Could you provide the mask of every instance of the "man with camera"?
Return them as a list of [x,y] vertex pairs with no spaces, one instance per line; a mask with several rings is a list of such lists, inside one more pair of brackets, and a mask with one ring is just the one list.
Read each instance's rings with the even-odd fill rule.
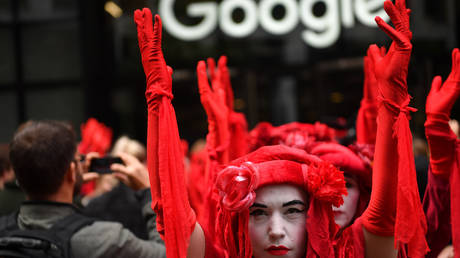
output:
[[[4,230],[1,226],[16,227],[15,235],[7,235],[5,239],[11,242],[18,252],[29,252],[29,250],[17,249],[21,233],[35,231],[34,236],[44,243],[51,242],[48,246],[54,247],[63,256],[83,257],[87,258],[96,257],[166,257],[165,248],[156,230],[155,223],[156,216],[150,207],[149,183],[141,172],[125,174],[126,179],[137,183],[129,184],[136,192],[139,201],[144,205],[143,214],[149,234],[149,241],[136,238],[131,232],[118,223],[110,222],[95,221],[80,214],[79,210],[72,204],[75,190],[81,185],[84,176],[89,176],[85,172],[91,158],[87,156],[86,162],[82,165],[80,156],[77,151],[75,133],[69,125],[58,121],[30,121],[17,130],[10,145],[10,159],[19,184],[27,196],[27,201],[23,203],[17,213],[9,217],[10,223],[13,217],[15,225],[13,226],[0,219],[0,238],[5,237],[5,233],[13,230]],[[69,243],[65,243],[64,231],[68,236],[70,227],[74,232],[70,232]],[[46,232],[55,233],[49,237]],[[52,243],[54,239],[59,243]],[[47,248],[47,252],[54,248]]]

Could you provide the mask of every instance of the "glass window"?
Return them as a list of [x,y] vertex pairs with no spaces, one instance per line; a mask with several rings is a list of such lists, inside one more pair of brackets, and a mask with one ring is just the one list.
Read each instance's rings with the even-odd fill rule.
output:
[[73,18],[77,17],[77,0],[19,0],[20,5],[19,16],[20,20],[24,21],[49,20],[59,20]]
[[10,83],[14,82],[15,78],[15,65],[14,46],[12,34],[10,29],[6,28],[0,28],[0,55],[1,59],[0,64],[0,86],[1,88],[3,83]]
[[22,32],[24,73],[25,81],[30,82],[49,80],[74,80],[80,78],[80,55],[79,32],[77,22],[63,22],[63,23],[29,26],[24,27]]
[[11,22],[12,18],[11,9],[11,5],[10,1],[12,0],[0,0],[0,23],[7,23]]
[[81,89],[67,88],[60,88],[62,89],[40,90],[29,90],[26,94],[26,117],[29,119],[44,119],[63,120],[71,122],[77,128],[84,120],[84,96]]
[[6,143],[10,142],[15,131],[18,125],[18,114],[17,99],[15,93],[11,92],[0,92],[0,110],[3,110],[2,115],[2,119],[0,129],[0,143]]

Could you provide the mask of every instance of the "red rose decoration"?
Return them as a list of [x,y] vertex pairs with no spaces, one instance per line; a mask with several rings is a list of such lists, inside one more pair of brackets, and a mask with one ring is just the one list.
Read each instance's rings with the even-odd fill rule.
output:
[[256,166],[250,162],[245,162],[240,167],[234,166],[229,166],[219,172],[216,181],[216,188],[218,189],[221,200],[221,205],[226,209],[232,211],[240,211],[249,208],[253,203],[256,196],[254,190],[256,189],[258,182],[258,171]]

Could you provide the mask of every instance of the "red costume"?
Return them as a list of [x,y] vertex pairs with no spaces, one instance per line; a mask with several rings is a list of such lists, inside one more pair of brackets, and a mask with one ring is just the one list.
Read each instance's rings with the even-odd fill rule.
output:
[[[412,154],[411,137],[407,116],[409,111],[406,78],[411,49],[408,12],[403,0],[396,0],[396,7],[388,0],[384,6],[397,30],[395,30],[378,17],[377,23],[394,41],[388,53],[383,56],[377,47],[371,47],[370,52],[375,64],[375,72],[378,83],[380,101],[371,199],[368,208],[357,225],[349,234],[357,234],[350,240],[357,241],[362,235],[361,221],[366,230],[376,235],[395,236],[395,244],[407,244],[410,257],[420,257],[428,250],[424,238],[426,226],[418,195]],[[263,185],[287,183],[299,186],[308,192],[311,203],[308,211],[307,230],[308,234],[307,257],[333,257],[341,254],[345,257],[352,255],[348,250],[354,243],[346,240],[336,249],[333,244],[338,228],[333,219],[332,205],[339,206],[345,191],[343,177],[335,167],[299,150],[281,146],[264,147],[238,159],[219,172],[216,178],[216,188],[207,207],[216,220],[207,220],[218,224],[208,223],[204,228],[208,237],[207,252],[214,245],[217,257],[222,251],[229,257],[250,257],[252,253],[247,231],[248,209],[255,197],[254,191]],[[166,66],[161,49],[161,19],[156,15],[153,29],[151,11],[145,9],[134,13],[144,69],[147,79],[146,95],[148,107],[148,163],[152,196],[152,205],[158,216],[158,228],[165,241],[168,257],[185,257],[190,237],[196,223],[195,214],[189,205],[185,182],[181,148],[172,101],[171,69]],[[208,139],[216,154],[216,161],[224,165],[228,160],[228,125],[219,129],[220,121],[225,121],[227,116],[223,109],[212,106],[226,100],[224,90],[213,82],[212,92],[204,77],[205,65],[203,61],[197,68],[202,102],[206,110],[210,124],[210,135]],[[213,163],[209,175],[214,175],[218,164]],[[361,256],[362,245],[354,255]],[[210,102],[206,95],[219,100]]]
[[[460,181],[459,161],[460,155],[459,147],[460,142],[455,134],[450,128],[449,124],[450,112],[455,102],[460,94],[460,50],[454,49],[452,53],[452,70],[444,85],[440,76],[435,77],[432,84],[431,90],[427,98],[426,107],[427,119],[425,123],[425,131],[430,150],[430,172],[426,195],[424,200],[429,228],[427,238],[431,246],[433,246],[433,252],[428,255],[435,257],[449,242],[451,236],[454,249],[455,257],[460,257]],[[450,236],[448,229],[444,225],[448,224],[449,218],[446,216],[449,211],[448,199],[450,199],[450,218],[452,225]],[[442,231],[442,235],[438,236]]]

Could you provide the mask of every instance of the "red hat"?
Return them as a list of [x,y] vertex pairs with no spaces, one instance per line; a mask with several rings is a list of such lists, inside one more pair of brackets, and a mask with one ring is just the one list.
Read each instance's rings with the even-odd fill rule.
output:
[[216,180],[216,187],[218,191],[220,201],[218,206],[217,235],[221,237],[221,243],[228,252],[229,257],[252,257],[252,251],[248,232],[249,208],[253,203],[256,197],[255,190],[266,185],[291,184],[302,188],[309,194],[310,202],[306,224],[309,241],[306,248],[308,257],[333,257],[332,241],[339,228],[334,222],[334,217],[332,211],[332,205],[339,207],[343,202],[342,195],[346,193],[345,183],[342,172],[329,163],[320,160],[302,150],[279,145],[263,147],[235,161],[218,173]]
[[371,186],[372,173],[370,163],[365,161],[368,160],[356,153],[351,149],[345,146],[336,143],[324,142],[325,143],[320,143],[311,149],[308,153],[318,156],[321,160],[327,161],[331,163],[345,172],[355,175],[367,186]]
[[279,144],[306,150],[307,151],[317,144],[319,142],[335,142],[336,134],[334,129],[327,126],[327,125],[317,122],[313,124],[294,122],[282,125],[274,128],[269,122],[260,122],[250,133],[250,149],[254,150],[262,146],[273,145],[277,145]]

